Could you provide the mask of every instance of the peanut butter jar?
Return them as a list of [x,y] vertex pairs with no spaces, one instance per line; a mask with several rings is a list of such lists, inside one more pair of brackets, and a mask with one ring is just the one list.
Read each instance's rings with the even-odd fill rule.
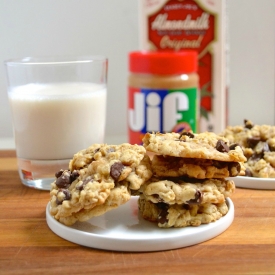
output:
[[197,51],[161,52],[137,51],[129,53],[128,59],[129,61],[128,93],[128,135],[129,143],[134,144],[142,144],[142,138],[146,132],[180,132],[183,130],[198,132],[199,106],[199,77],[197,73],[198,61]]

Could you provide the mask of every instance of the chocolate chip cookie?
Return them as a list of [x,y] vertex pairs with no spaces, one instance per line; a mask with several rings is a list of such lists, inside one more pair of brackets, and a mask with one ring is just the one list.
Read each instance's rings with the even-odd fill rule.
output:
[[141,195],[138,200],[138,204],[140,212],[144,219],[153,222],[157,223],[158,227],[163,228],[177,227],[198,226],[202,224],[207,224],[215,221],[219,219],[227,214],[229,209],[225,201],[218,204],[211,203],[199,204],[178,204],[170,205],[162,202],[154,203],[150,201],[145,199],[145,197]]
[[243,154],[241,147],[233,143],[230,147],[226,138],[215,134],[215,133],[208,132],[197,134],[189,132],[185,132],[181,133],[148,133],[144,136],[143,140],[143,144],[146,150],[153,152],[159,155],[179,157],[186,158],[209,159],[220,161],[231,162],[242,162],[246,160]]
[[71,225],[77,221],[84,221],[94,216],[100,215],[126,202],[130,199],[132,191],[134,192],[152,176],[150,159],[146,154],[144,147],[137,145],[125,144],[118,145],[95,144],[90,147],[75,154],[69,165],[69,169],[64,171],[60,171],[56,173],[56,179],[52,184],[50,195],[51,197],[51,215],[61,222],[67,225]]
[[248,160],[244,162],[245,170],[245,176],[267,178],[275,178],[275,126],[265,125],[255,125],[249,120],[244,120],[244,125],[229,126],[220,134],[229,140],[230,144],[237,143],[241,146],[245,156]]
[[177,178],[161,179],[153,177],[143,185],[140,190],[141,194],[138,202],[141,215],[144,219],[157,223],[158,226],[163,228],[174,227],[199,226],[200,224],[204,224],[216,221],[228,212],[228,208],[226,202],[226,198],[232,195],[235,189],[235,185],[232,180],[220,179],[205,179],[203,180],[191,178]]
[[181,133],[148,133],[143,137],[144,146],[146,150],[153,153],[152,158],[152,168],[154,176],[143,185],[141,186],[140,190],[139,206],[142,217],[147,220],[157,222],[158,226],[163,228],[172,227],[199,226],[198,225],[215,221],[223,216],[229,211],[226,202],[226,198],[231,196],[235,190],[235,185],[233,180],[227,180],[226,177],[235,177],[244,173],[244,168],[243,163],[246,159],[241,148],[238,144],[231,144],[227,138],[208,132],[198,134],[190,132],[183,132]]
[[152,169],[157,176],[172,177],[186,176],[200,179],[211,178],[219,178],[234,177],[241,174],[244,174],[244,170],[242,164],[246,159],[240,146],[236,144],[231,144],[229,147],[229,141],[225,138],[209,132],[197,134],[194,134],[190,132],[184,132],[182,133],[168,133],[164,134],[158,133],[147,133],[144,137],[143,142],[146,149],[154,153],[152,161]]
[[219,178],[234,177],[238,175],[242,172],[242,165],[238,162],[233,162],[219,161],[210,159],[196,158],[184,158],[158,155],[154,155],[152,161],[152,168],[155,175],[162,177],[168,176],[169,177],[177,177],[186,176],[199,179],[214,178]]
[[145,199],[154,203],[158,203],[162,202],[170,205],[179,204],[187,204],[192,205],[197,204],[214,203],[216,204],[225,202],[225,198],[230,196],[234,193],[235,189],[235,185],[232,180],[220,179],[204,179],[204,180],[188,178],[172,178],[164,179],[153,177],[145,183],[141,188],[140,191],[143,195]]

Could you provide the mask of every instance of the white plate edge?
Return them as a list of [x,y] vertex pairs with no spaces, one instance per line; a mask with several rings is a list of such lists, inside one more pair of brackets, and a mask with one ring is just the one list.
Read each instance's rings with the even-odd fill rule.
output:
[[258,178],[252,177],[236,176],[238,177],[233,177],[227,178],[234,181],[236,187],[239,187],[248,189],[267,190],[275,190],[275,178]]
[[[74,243],[88,247],[99,249],[115,251],[134,252],[138,252],[161,251],[181,248],[197,244],[211,239],[223,233],[232,223],[234,219],[234,205],[231,199],[227,198],[229,209],[228,213],[223,217],[216,221],[209,224],[204,224],[198,227],[193,228],[197,230],[192,234],[192,238],[190,238],[190,234],[184,236],[180,235],[166,239],[150,239],[142,240],[138,239],[134,240],[125,239],[117,239],[81,231],[65,226],[54,219],[49,213],[50,203],[47,204],[46,211],[46,218],[48,226],[54,233],[62,238]],[[129,246],[129,242],[131,242],[132,246]],[[59,233],[60,230],[65,233]],[[76,236],[79,239],[76,241]],[[166,229],[159,229],[165,231]],[[183,227],[178,230],[184,229]]]

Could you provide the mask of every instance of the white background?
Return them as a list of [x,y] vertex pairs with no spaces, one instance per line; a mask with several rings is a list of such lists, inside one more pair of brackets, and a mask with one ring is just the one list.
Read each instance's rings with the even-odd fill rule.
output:
[[[127,142],[126,112],[127,108],[127,56],[129,52],[139,49],[138,0],[0,0],[0,142],[0,148],[8,148],[13,146],[11,115],[9,109],[6,91],[6,78],[3,61],[12,58],[31,56],[60,55],[93,55],[98,54],[107,56],[109,60],[107,125],[106,130],[107,141],[117,142]],[[275,117],[274,113],[275,95],[274,79],[275,73],[275,0],[229,0],[227,5],[228,11],[228,35],[230,48],[229,69],[230,88],[229,97],[229,125],[243,124],[243,119],[249,119],[258,124],[274,124]]]

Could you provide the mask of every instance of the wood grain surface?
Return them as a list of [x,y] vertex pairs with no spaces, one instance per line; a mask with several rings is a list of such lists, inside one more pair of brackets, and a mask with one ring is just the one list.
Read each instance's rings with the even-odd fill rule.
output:
[[244,189],[238,188],[232,198],[235,208],[235,217],[231,226],[223,233],[215,238],[200,244],[185,248],[167,251],[140,253],[131,253],[99,250],[80,246],[65,240],[54,234],[47,225],[45,217],[45,209],[49,199],[49,192],[32,189],[24,186],[20,181],[17,170],[15,155],[13,151],[0,151],[0,274],[140,274],[144,275],[161,274],[269,274],[275,274],[275,191]]

